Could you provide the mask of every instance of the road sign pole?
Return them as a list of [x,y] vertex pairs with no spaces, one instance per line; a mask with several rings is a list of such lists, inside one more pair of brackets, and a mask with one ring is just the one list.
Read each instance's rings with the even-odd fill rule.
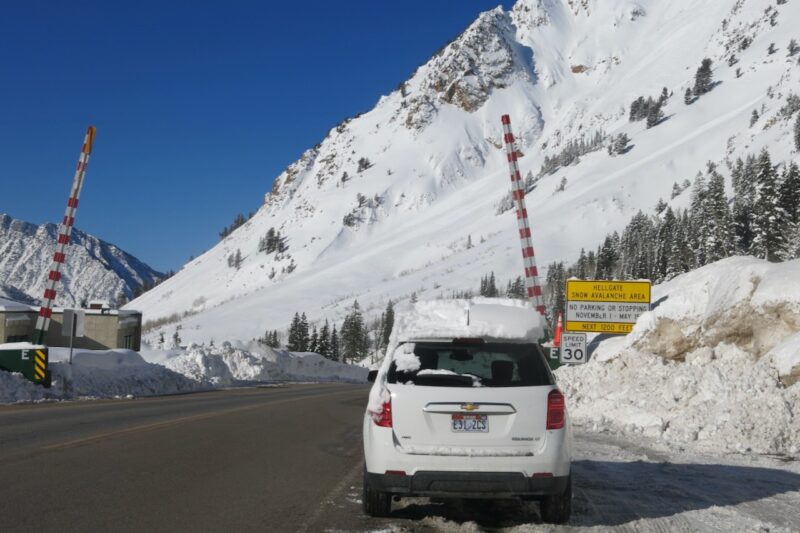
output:
[[543,303],[542,292],[538,277],[538,273],[532,240],[532,235],[525,203],[525,186],[517,162],[517,153],[514,136],[511,127],[509,115],[503,115],[501,119],[504,133],[504,141],[506,148],[512,186],[512,197],[515,203],[519,233],[521,241],[527,294],[540,314],[545,317],[545,308]]
[[69,243],[75,216],[86,170],[91,152],[96,129],[90,125],[84,139],[64,217],[59,227],[56,249],[53,257],[43,298],[43,302],[36,323],[35,344],[44,344],[52,315],[52,309],[56,294],[56,284],[61,278],[61,266],[65,260],[66,250]]
[[73,356],[73,349],[74,339],[77,327],[77,316],[75,316],[72,321],[70,329],[70,341],[69,346],[70,350],[69,355],[69,365],[72,366]]

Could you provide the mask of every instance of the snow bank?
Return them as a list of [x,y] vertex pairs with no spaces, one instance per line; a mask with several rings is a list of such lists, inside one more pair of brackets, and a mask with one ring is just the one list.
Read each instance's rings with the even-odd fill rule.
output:
[[191,379],[209,386],[227,386],[253,382],[278,381],[332,381],[365,382],[368,371],[365,367],[334,362],[316,353],[293,353],[262,347],[250,347],[253,351],[234,347],[227,342],[220,347],[211,347],[192,345],[187,351],[175,353],[160,362],[166,367]]
[[263,354],[233,347],[226,343],[221,347],[192,346],[188,351],[179,350],[161,351],[147,350],[142,354],[128,350],[74,350],[72,367],[68,364],[69,348],[50,348],[50,369],[53,374],[53,385],[49,390],[31,383],[21,375],[0,371],[0,404],[28,401],[149,396],[204,390],[219,387],[271,381],[332,381],[365,382],[368,370],[363,367],[348,365],[328,360],[318,354],[310,353],[298,354],[267,349]]
[[653,288],[656,309],[641,316],[630,336],[602,341],[587,365],[559,368],[556,373],[576,423],[602,428],[608,427],[661,439],[670,444],[739,452],[794,454],[800,452],[800,412],[794,413],[800,402],[800,385],[796,384],[800,369],[800,282],[800,261],[772,264],[755,259],[738,257],[717,262]]
[[0,350],[32,350],[44,348],[44,346],[30,343],[26,342],[17,342],[15,343],[6,343],[0,344]]
[[59,400],[87,398],[109,398],[150,396],[203,390],[203,385],[160,365],[147,363],[138,353],[127,350],[96,351],[92,350],[74,350],[72,367],[68,364],[69,350],[65,348],[51,348],[49,356],[53,382],[50,390],[32,383],[19,374],[0,371],[0,403],[11,403],[23,401]]
[[629,344],[641,350],[649,351],[671,359],[682,359],[685,354],[699,347],[716,345],[725,342],[734,344],[758,356],[762,356],[788,336],[800,330],[800,260],[775,264],[749,257],[732,257],[698,269],[654,288],[652,301],[658,305],[653,311],[642,316],[629,337]]
[[529,304],[523,300],[478,298],[470,300],[439,300],[418,302],[407,312],[398,315],[395,321],[393,334],[399,342],[417,339],[448,339],[466,337],[479,337],[487,339],[496,339],[535,342],[543,336],[543,322],[538,312]]
[[800,332],[789,337],[779,344],[768,353],[766,357],[772,360],[783,383],[788,386],[792,385],[800,381]]

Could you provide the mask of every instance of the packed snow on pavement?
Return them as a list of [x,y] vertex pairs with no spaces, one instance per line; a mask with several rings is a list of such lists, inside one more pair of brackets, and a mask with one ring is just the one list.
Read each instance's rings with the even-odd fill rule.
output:
[[[362,519],[340,524],[332,518],[329,531],[384,531],[397,533],[501,531],[511,533],[546,531],[703,532],[756,532],[787,533],[800,531],[800,463],[755,455],[725,454],[675,450],[656,440],[640,435],[618,435],[596,432],[586,428],[575,428],[573,463],[573,513],[569,524],[561,526],[541,523],[538,503],[509,500],[434,500],[410,498],[394,503],[391,517],[364,524]],[[361,504],[359,486],[352,483],[346,496],[325,505],[352,510],[348,515],[359,516]]]
[[0,403],[53,400],[101,398],[126,398],[180,393],[212,389],[218,387],[241,386],[267,382],[300,381],[323,381],[366,382],[366,368],[331,361],[315,353],[291,353],[255,345],[236,347],[224,342],[220,347],[192,345],[186,349],[168,350],[143,350],[139,353],[128,350],[74,350],[72,366],[68,364],[69,348],[50,348],[49,354],[53,383],[49,390],[32,383],[20,374],[0,371]]

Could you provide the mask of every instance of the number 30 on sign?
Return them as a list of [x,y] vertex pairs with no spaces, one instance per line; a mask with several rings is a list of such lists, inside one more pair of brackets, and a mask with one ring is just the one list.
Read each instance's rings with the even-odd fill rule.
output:
[[561,339],[560,360],[560,364],[579,364],[586,363],[588,358],[587,356],[586,337],[586,333],[562,333]]

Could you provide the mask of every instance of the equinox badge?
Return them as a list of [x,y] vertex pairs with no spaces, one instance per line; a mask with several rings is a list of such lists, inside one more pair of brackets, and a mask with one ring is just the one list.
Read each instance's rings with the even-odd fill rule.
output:
[[467,411],[472,412],[470,411],[478,410],[481,406],[478,404],[471,403],[461,404],[461,409]]

